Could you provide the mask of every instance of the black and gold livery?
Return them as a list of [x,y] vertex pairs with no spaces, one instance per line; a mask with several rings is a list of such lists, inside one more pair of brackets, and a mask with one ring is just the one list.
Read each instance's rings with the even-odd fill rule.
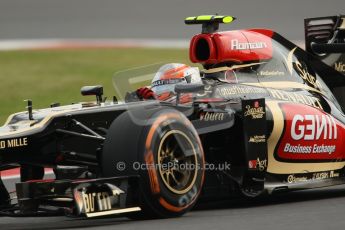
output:
[[[345,182],[345,145],[342,140],[345,136],[345,99],[341,89],[345,84],[342,62],[344,42],[345,17],[341,16],[306,20],[306,36],[307,52],[273,31],[256,29],[241,31],[249,38],[244,41],[237,31],[217,32],[219,23],[234,21],[232,16],[216,16],[187,17],[187,24],[203,24],[203,32],[193,44],[196,54],[191,53],[193,60],[202,64],[206,68],[202,71],[203,85],[192,85],[178,88],[178,98],[184,94],[194,94],[190,103],[168,102],[153,100],[140,101],[130,91],[124,101],[108,101],[102,97],[103,91],[102,86],[82,87],[82,95],[96,95],[97,102],[91,103],[81,103],[64,106],[57,104],[45,109],[33,109],[34,103],[28,100],[28,110],[11,115],[0,129],[0,170],[21,167],[21,182],[16,185],[18,203],[14,209],[7,191],[1,181],[0,186],[1,214],[16,215],[30,215],[47,213],[46,206],[54,206],[56,212],[64,212],[69,215],[92,217],[127,213],[131,218],[164,217],[179,216],[190,210],[196,202],[212,199],[221,199],[233,196],[257,197],[261,194],[334,185]],[[41,180],[46,167],[53,168],[55,180]],[[212,42],[229,46],[224,48],[228,53],[213,53]],[[340,53],[336,62],[322,62],[329,58],[334,57],[333,53]],[[323,36],[325,26],[316,26],[329,21],[327,36]],[[331,51],[323,48],[333,44],[340,49]],[[218,41],[213,39],[218,36],[223,38]]]

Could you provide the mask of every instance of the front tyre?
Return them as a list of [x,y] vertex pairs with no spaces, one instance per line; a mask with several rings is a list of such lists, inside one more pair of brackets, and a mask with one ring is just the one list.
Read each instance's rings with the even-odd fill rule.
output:
[[[175,110],[166,108],[146,111],[144,116],[142,111],[134,111],[126,112],[118,117],[111,126],[106,140],[104,144],[103,159],[102,163],[105,176],[115,176],[120,175],[112,172],[107,169],[110,161],[114,164],[121,161],[126,162],[128,166],[133,168],[123,173],[128,175],[135,174],[140,175],[140,199],[143,212],[135,216],[138,218],[163,218],[180,216],[191,209],[195,204],[202,188],[204,176],[204,159],[202,146],[196,131],[188,119],[181,113]],[[118,132],[127,126],[126,132]]]

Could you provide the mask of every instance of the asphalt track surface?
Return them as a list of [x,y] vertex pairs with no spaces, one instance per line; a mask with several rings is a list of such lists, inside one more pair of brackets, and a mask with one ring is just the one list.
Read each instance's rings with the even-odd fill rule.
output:
[[[111,217],[95,219],[86,219],[70,218],[62,216],[52,217],[0,217],[0,229],[89,229],[102,230],[100,229],[147,230],[157,229],[172,230],[180,229],[197,230],[213,230],[223,229],[229,230],[252,229],[259,230],[263,229],[268,230],[291,230],[298,229],[307,230],[344,229],[345,225],[344,211],[345,209],[345,185],[328,188],[301,191],[269,196],[256,200],[251,201],[238,199],[198,205],[194,210],[179,218],[138,221],[129,220],[125,217]],[[12,189],[14,180],[6,180],[6,185]]]
[[263,27],[271,28],[293,40],[304,40],[303,19],[307,17],[326,16],[345,13],[344,0],[329,0],[325,1],[315,0],[185,0],[0,0],[0,39],[75,38],[110,38],[114,39],[123,38],[186,39],[194,34],[200,32],[200,26],[184,26],[183,19],[187,16],[206,14],[231,14],[239,19],[233,24],[222,28],[240,28]]
[[[227,0],[200,1],[192,0],[172,0],[168,1],[158,0],[128,0],[122,1],[112,0],[0,0],[0,39],[74,38],[122,38],[187,39],[201,29],[197,26],[192,26],[187,29],[182,20],[186,16],[217,13],[222,14],[232,14],[240,19],[234,25],[225,28],[262,27],[272,28],[292,40],[303,40],[303,18],[308,17],[324,16],[345,13],[343,0],[316,1],[312,0],[260,0],[256,1],[248,0],[231,1]],[[180,218],[159,220],[133,221],[123,217],[106,218],[85,220],[62,217],[26,217],[20,218],[0,217],[0,229],[137,229],[143,230],[162,229],[187,229],[191,230],[214,229],[258,229],[273,230],[310,229],[315,230],[320,229],[345,229],[344,213],[345,209],[345,185],[336,187],[290,193],[263,198],[257,201],[233,200],[198,206],[195,210]],[[13,188],[13,179],[5,181],[7,186]]]

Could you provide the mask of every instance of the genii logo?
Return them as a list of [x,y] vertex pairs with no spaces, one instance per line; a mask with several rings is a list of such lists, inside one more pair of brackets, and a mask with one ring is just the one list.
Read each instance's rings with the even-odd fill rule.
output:
[[310,114],[304,115],[297,114],[293,116],[291,127],[291,135],[292,139],[297,140],[319,140],[321,139],[326,140],[337,139],[337,128],[336,123],[333,117],[329,115],[312,115]]
[[276,152],[279,159],[286,160],[310,160],[308,161],[317,160],[328,160],[343,159],[345,152],[342,141],[345,137],[345,126],[330,115],[325,113],[322,111],[305,105],[284,103],[281,106],[284,116],[284,131],[277,147]]

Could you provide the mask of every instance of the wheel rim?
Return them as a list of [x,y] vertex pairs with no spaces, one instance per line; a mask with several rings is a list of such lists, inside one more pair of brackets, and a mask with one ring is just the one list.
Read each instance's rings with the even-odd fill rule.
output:
[[159,166],[158,168],[160,176],[163,182],[168,189],[172,192],[176,194],[183,194],[189,191],[193,186],[197,177],[197,171],[199,167],[197,157],[197,153],[192,141],[186,134],[177,130],[173,130],[166,133],[161,140],[158,151],[158,162]]

